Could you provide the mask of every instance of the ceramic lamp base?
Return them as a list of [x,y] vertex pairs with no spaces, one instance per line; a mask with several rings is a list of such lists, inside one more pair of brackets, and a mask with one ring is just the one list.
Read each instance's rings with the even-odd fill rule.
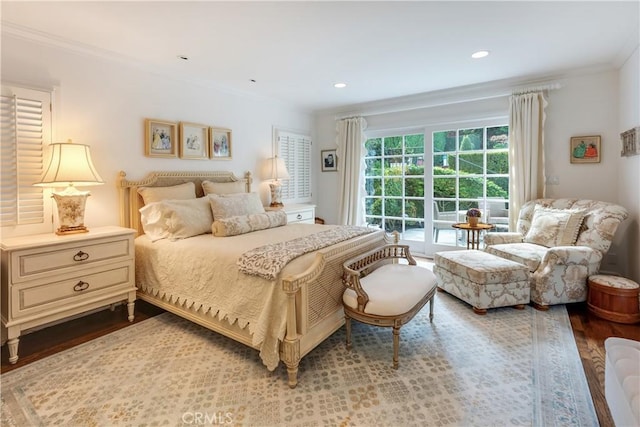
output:
[[52,195],[56,202],[58,211],[58,217],[60,225],[56,232],[58,235],[82,233],[90,231],[84,226],[84,219],[86,200],[91,193],[87,191],[79,191],[72,187],[68,187],[64,192],[54,192]]
[[270,207],[283,207],[282,198],[282,190],[280,181],[274,181],[276,182],[269,183],[270,189],[271,200]]

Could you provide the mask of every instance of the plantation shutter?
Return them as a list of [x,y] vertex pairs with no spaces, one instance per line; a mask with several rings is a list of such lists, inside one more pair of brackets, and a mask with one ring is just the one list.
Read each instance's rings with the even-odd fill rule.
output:
[[310,137],[302,134],[288,131],[277,130],[277,148],[278,156],[284,160],[291,179],[282,181],[282,199],[295,203],[311,201],[312,194],[311,189],[311,148],[312,142]]
[[51,116],[50,108],[51,94],[47,92],[14,87],[3,87],[0,99],[0,118],[1,122],[0,139],[0,224],[3,228],[3,235],[9,234],[17,227],[40,224],[39,228],[29,228],[27,232],[41,232],[50,230],[50,225],[45,224],[45,214],[51,211],[45,206],[42,188],[31,185],[40,178],[42,171],[44,146],[50,142]]

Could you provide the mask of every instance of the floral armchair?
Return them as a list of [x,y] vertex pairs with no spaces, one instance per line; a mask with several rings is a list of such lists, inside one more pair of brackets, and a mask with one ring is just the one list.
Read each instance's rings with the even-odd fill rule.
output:
[[517,232],[499,233],[486,233],[484,239],[486,252],[526,265],[531,273],[531,301],[537,308],[544,309],[550,305],[585,301],[587,297],[587,281],[589,276],[597,273],[603,259],[610,247],[618,226],[628,215],[626,209],[618,205],[606,202],[563,198],[565,199],[537,199],[525,203],[520,211],[517,223]]

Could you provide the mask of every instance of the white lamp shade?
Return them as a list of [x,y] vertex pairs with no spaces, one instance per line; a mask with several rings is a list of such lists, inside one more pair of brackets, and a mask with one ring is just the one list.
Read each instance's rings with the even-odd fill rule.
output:
[[104,184],[104,182],[94,167],[91,158],[89,145],[69,143],[55,143],[50,145],[51,149],[51,154],[50,161],[39,181],[32,185],[50,187],[59,187],[71,185],[78,186],[97,185]]
[[272,179],[276,180],[283,179],[289,179],[290,177],[285,164],[284,159],[276,156],[271,158],[267,159],[264,165],[263,172],[263,179]]

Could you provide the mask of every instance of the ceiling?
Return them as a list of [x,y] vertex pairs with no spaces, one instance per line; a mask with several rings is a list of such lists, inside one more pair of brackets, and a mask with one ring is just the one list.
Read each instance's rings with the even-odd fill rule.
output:
[[[105,57],[133,62],[158,72],[225,90],[281,100],[307,110],[326,110],[367,102],[492,81],[542,76],[583,67],[618,67],[639,43],[639,1],[500,2],[424,1],[331,2],[327,1],[267,2],[162,1],[122,2],[15,2],[2,0],[1,7],[3,35],[18,35]],[[480,48],[492,52],[487,58],[476,60],[469,56]],[[335,82],[346,82],[347,88],[334,89]]]

